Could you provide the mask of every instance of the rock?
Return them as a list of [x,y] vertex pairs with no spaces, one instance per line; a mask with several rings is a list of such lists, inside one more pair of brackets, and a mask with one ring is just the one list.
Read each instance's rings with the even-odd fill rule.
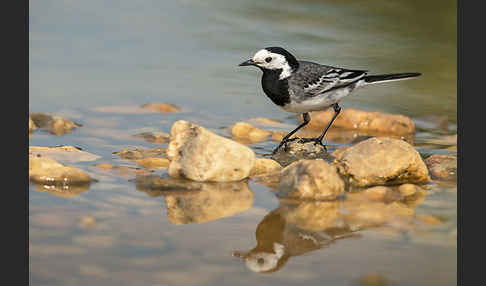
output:
[[171,104],[161,103],[152,103],[150,104],[146,104],[141,106],[141,108],[153,111],[164,113],[169,113],[181,111],[181,108]]
[[165,196],[165,201],[167,209],[168,220],[174,224],[178,224],[201,223],[226,217],[232,216],[237,213],[244,211],[250,208],[253,202],[253,193],[248,187],[247,182],[242,181],[240,182],[218,183],[200,183],[201,189],[197,192],[189,195],[183,194],[169,194]]
[[166,133],[160,132],[145,132],[138,134],[134,135],[134,137],[142,139],[146,141],[146,142],[158,144],[166,144],[168,143],[170,139],[170,135]]
[[[330,130],[334,128],[353,129],[357,129],[363,131],[375,131],[384,133],[388,133],[404,135],[416,132],[415,131],[415,123],[409,118],[405,116],[396,114],[388,114],[377,112],[368,112],[360,110],[348,108],[343,108],[339,115],[336,118]],[[309,129],[313,129],[321,131],[330,121],[334,113],[332,109],[316,112],[311,112],[311,122],[304,128]],[[302,122],[301,117],[300,120]]]
[[91,228],[99,223],[94,217],[90,216],[84,216],[79,220],[78,224],[80,227],[88,229]]
[[263,158],[256,158],[254,166],[250,173],[249,177],[260,177],[265,176],[272,173],[279,172],[282,168],[282,166],[277,162],[275,160]]
[[29,133],[32,133],[36,128],[35,124],[31,117],[29,115]]
[[236,181],[244,179],[248,177],[255,162],[255,153],[249,148],[239,143],[215,134],[200,126],[181,120],[174,123],[171,130],[171,140],[167,152],[168,157],[171,161],[169,168],[169,175],[175,178],[185,178],[197,181],[210,181],[221,182]]
[[444,155],[434,154],[426,159],[425,162],[430,172],[433,179],[444,180],[453,180],[457,179],[457,157],[452,155]]
[[326,158],[328,154],[324,147],[320,145],[315,145],[314,142],[298,143],[299,139],[297,139],[287,143],[280,148],[271,158],[276,161],[283,166],[287,166],[292,163],[299,160],[304,159],[309,159]]
[[416,193],[420,188],[415,185],[411,184],[403,184],[398,187],[398,190],[402,196],[406,197],[412,195]]
[[111,172],[111,175],[114,175],[118,177],[129,178],[133,176],[134,175],[147,175],[151,173],[150,171],[139,168],[132,167],[128,166],[118,166],[107,163],[102,163],[94,165],[94,168]]
[[159,148],[150,149],[138,148],[133,150],[125,149],[119,152],[115,152],[112,154],[115,154],[119,156],[123,159],[132,160],[139,160],[147,158],[167,158],[166,148],[159,147]]
[[272,141],[281,142],[284,137],[285,137],[287,133],[282,131],[272,131],[271,134],[271,139]]
[[231,127],[231,133],[234,140],[250,143],[255,143],[266,140],[271,133],[268,131],[260,129],[248,123],[244,122],[239,122]]
[[252,118],[248,120],[248,121],[257,123],[270,126],[279,126],[283,125],[283,123],[278,121],[266,118],[260,117],[256,117],[258,118]]
[[401,199],[400,193],[396,192],[392,189],[388,187],[382,186],[377,186],[369,188],[368,188],[362,191],[361,193],[368,199],[378,201],[388,202],[395,201]]
[[72,146],[43,147],[41,146],[29,146],[29,155],[36,157],[48,157],[52,159],[66,163],[67,162],[80,162],[93,161],[102,157],[90,153],[89,152],[83,151],[79,148]]
[[78,185],[89,184],[91,181],[90,176],[82,170],[78,168],[64,165],[50,158],[46,157],[29,156],[29,179],[34,182],[39,184],[63,186]]
[[51,114],[43,113],[31,113],[30,116],[34,123],[36,127],[46,130],[49,133],[56,135],[63,135],[70,132],[74,129],[83,125],[72,121],[63,117]]
[[160,176],[152,174],[150,175],[140,175],[135,178],[136,189],[147,194],[152,197],[156,197],[173,193],[182,193],[187,196],[188,196],[202,189],[202,183],[189,180],[172,178],[167,175]]
[[401,140],[383,137],[378,138],[374,137],[338,152],[332,153],[335,158],[334,163],[338,170],[352,186],[365,187],[379,185],[389,185],[407,183],[427,183],[430,179],[427,168],[417,151],[409,144]]
[[162,158],[143,158],[145,159],[136,160],[136,163],[141,166],[147,169],[161,169],[168,168],[170,164],[170,162],[168,159]]
[[359,279],[359,286],[387,286],[392,285],[388,279],[387,279],[382,275],[378,273],[373,273],[365,275]]
[[293,163],[286,167],[281,171],[279,187],[278,188],[278,196],[280,197],[304,199],[323,200],[331,200],[344,193],[344,183],[337,172],[336,168],[321,159],[316,159],[314,160],[302,160]]

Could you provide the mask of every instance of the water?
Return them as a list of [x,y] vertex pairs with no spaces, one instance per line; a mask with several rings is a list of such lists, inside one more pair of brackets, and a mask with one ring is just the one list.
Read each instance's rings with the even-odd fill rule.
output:
[[[135,166],[133,162],[121,159],[112,153],[127,148],[160,146],[132,137],[137,133],[152,131],[168,132],[173,122],[181,118],[200,124],[222,135],[228,136],[224,128],[240,120],[263,116],[295,126],[296,120],[270,102],[260,88],[260,73],[257,69],[236,67],[262,47],[283,46],[300,58],[349,68],[368,69],[372,73],[405,72],[422,72],[424,76],[413,80],[374,86],[358,91],[341,102],[342,107],[402,114],[413,118],[419,128],[415,136],[415,146],[424,155],[448,153],[443,145],[428,142],[456,132],[456,3],[452,1],[276,1],[119,1],[115,2],[52,0],[40,2],[30,1],[29,23],[30,111],[56,113],[81,123],[83,127],[63,136],[55,136],[37,130],[30,138],[30,146],[74,145],[102,157],[95,161],[74,163],[100,180],[71,197],[60,197],[47,192],[41,192],[32,184],[29,189],[29,237],[30,277],[32,285],[249,285],[294,285],[298,283],[309,285],[365,285],[366,277],[377,274],[390,285],[456,285],[456,185],[452,184],[433,185],[424,200],[412,209],[415,214],[433,215],[442,222],[431,226],[394,216],[382,227],[368,227],[358,232],[361,237],[346,237],[324,246],[306,248],[307,238],[319,235],[288,220],[295,212],[277,199],[268,187],[253,181],[242,187],[248,196],[236,197],[230,193],[224,198],[225,206],[207,210],[212,215],[222,213],[223,217],[213,218],[193,213],[193,219],[208,220],[200,223],[177,224],[169,219],[165,195],[143,193],[129,177],[121,177],[94,169],[93,164],[104,163]],[[272,273],[253,272],[242,258],[231,256],[235,251],[244,253],[274,242],[283,245],[293,253]],[[137,106],[152,102],[167,102],[183,107],[184,112],[171,114],[134,114],[99,112],[101,106]],[[267,141],[252,147],[258,152],[270,150],[276,143]],[[285,234],[283,239],[257,231],[260,224],[262,229]],[[96,222],[88,226],[82,223],[83,218],[94,218]],[[224,216],[226,205],[237,211]],[[445,120],[445,128],[434,123],[437,119]],[[283,221],[287,226],[283,231],[275,221]],[[207,196],[212,199],[215,193],[208,189]]]

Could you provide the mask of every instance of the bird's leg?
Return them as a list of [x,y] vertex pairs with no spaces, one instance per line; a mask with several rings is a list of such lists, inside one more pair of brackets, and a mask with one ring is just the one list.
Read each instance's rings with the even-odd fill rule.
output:
[[332,105],[334,109],[335,112],[332,118],[323,132],[319,137],[315,138],[303,138],[298,142],[303,143],[314,141],[316,146],[318,144],[319,144],[325,148],[327,151],[327,149],[323,143],[322,142],[323,139],[328,130],[337,116],[340,112],[341,111],[341,107],[337,104],[339,103],[336,103]]
[[311,119],[309,113],[304,113],[302,114],[304,122],[301,124],[295,129],[290,132],[285,136],[283,138],[278,146],[272,153],[273,154],[274,154],[278,151],[280,147],[290,141],[295,140],[293,139],[288,139],[300,129],[309,123]]

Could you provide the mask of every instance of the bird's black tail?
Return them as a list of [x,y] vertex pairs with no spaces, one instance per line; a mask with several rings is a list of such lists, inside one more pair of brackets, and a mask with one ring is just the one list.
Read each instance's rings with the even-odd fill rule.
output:
[[403,80],[416,77],[421,75],[421,73],[400,73],[398,74],[374,75],[366,76],[365,75],[364,80],[366,84],[371,84],[387,82],[402,80]]

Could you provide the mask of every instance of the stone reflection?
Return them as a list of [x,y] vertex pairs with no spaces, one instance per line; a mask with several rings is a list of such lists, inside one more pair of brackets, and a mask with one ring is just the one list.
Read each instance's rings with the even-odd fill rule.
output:
[[[340,239],[353,238],[359,238],[361,230],[374,227],[387,226],[399,228],[405,225],[412,226],[415,218],[414,211],[425,195],[416,193],[410,196],[396,196],[396,200],[390,200],[390,196],[385,200],[381,200],[362,193],[349,193],[344,200],[324,201],[304,201],[280,200],[279,207],[266,215],[256,228],[256,234],[257,245],[249,251],[234,251],[233,256],[243,259],[247,268],[255,272],[264,273],[271,273],[280,270],[288,261],[291,257],[305,254],[331,245]],[[401,221],[405,223],[395,223]]]
[[152,197],[160,196],[164,196],[167,210],[168,220],[174,224],[182,224],[201,223],[232,216],[239,212],[249,209],[253,203],[253,192],[249,189],[247,181],[232,182],[226,183],[204,183],[178,179],[174,179],[167,176],[161,176],[149,175],[151,176],[137,176],[136,183],[137,190],[145,192]]
[[84,192],[89,189],[90,185],[89,183],[85,184],[77,185],[52,185],[32,183],[34,187],[33,189],[40,192],[46,192],[50,194],[58,197],[67,198],[72,198]]

